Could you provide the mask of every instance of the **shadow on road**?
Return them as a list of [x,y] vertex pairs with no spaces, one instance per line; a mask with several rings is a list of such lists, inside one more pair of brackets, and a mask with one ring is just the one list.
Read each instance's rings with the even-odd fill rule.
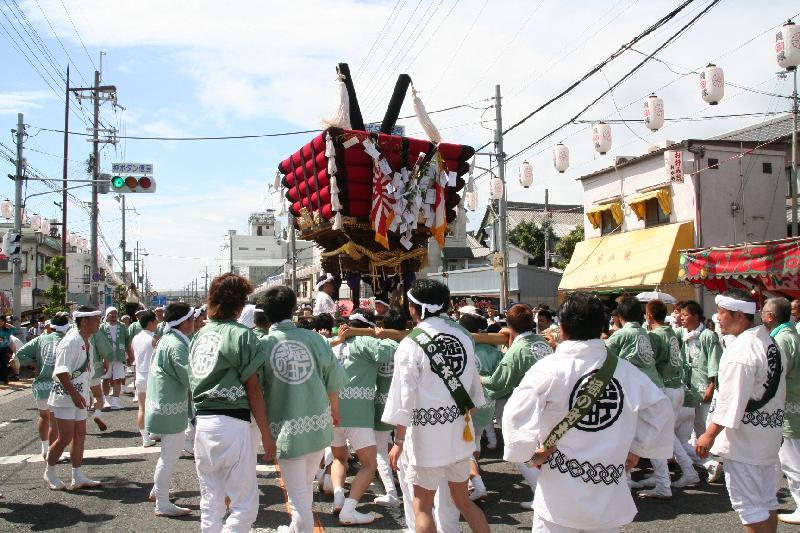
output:
[[99,524],[113,519],[114,515],[104,514],[85,514],[79,509],[59,503],[29,504],[0,501],[0,509],[4,508],[9,511],[0,513],[0,518],[11,524],[24,525],[29,526],[31,531],[40,531],[52,529],[70,528],[83,524],[88,528],[89,524]]

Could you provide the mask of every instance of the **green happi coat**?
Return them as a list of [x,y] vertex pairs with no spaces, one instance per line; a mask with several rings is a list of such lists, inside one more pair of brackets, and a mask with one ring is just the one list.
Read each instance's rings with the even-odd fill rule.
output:
[[487,398],[493,400],[500,400],[508,397],[519,384],[527,371],[539,360],[553,352],[552,348],[548,345],[544,338],[538,335],[530,333],[516,338],[509,349],[503,356],[494,372],[489,376],[480,378]]
[[[490,377],[494,373],[503,357],[503,354],[496,347],[486,344],[476,344],[475,347],[476,360],[479,365],[479,372],[481,376]],[[495,401],[489,397],[488,391],[484,388],[484,394],[486,398],[486,403],[482,406],[477,408],[472,415],[472,422],[477,431],[486,426],[492,423],[495,409]],[[480,438],[479,434],[476,438]]]
[[800,438],[800,337],[795,328],[790,326],[782,329],[772,338],[779,350],[786,358],[787,364],[784,373],[786,381],[786,395],[783,426],[783,436],[789,438]]
[[333,437],[332,419],[328,394],[335,393],[347,384],[347,375],[335,358],[327,341],[315,332],[297,327],[289,320],[271,325],[269,334],[260,340],[266,357],[262,381],[271,433],[276,442],[278,459],[290,459],[329,447]]
[[129,335],[129,327],[118,321],[117,327],[117,337],[115,342],[112,338],[110,331],[110,324],[103,322],[100,327],[98,334],[103,336],[107,339],[111,346],[109,357],[109,362],[125,362],[127,358],[127,354],[126,350],[130,345],[131,338]]
[[655,354],[656,368],[663,381],[665,388],[678,389],[682,389],[684,385],[682,365],[682,355],[680,341],[678,337],[670,326],[666,325],[662,325],[657,327],[649,332],[650,339],[653,350]]
[[683,345],[684,349],[684,357],[689,374],[686,379],[687,385],[684,406],[695,407],[700,404],[707,387],[711,379],[717,377],[722,352],[722,348],[716,333],[700,325],[703,329],[697,337],[687,338],[691,333],[684,329]]
[[39,336],[27,343],[17,351],[16,356],[21,366],[35,364],[38,370],[38,373],[32,384],[32,391],[35,400],[47,400],[53,383],[52,374],[55,361],[55,350],[56,346],[65,335],[55,331],[49,334]]
[[149,432],[162,435],[180,433],[187,429],[189,398],[189,339],[173,329],[161,338],[153,356],[148,375],[145,414],[145,429]]
[[384,363],[393,361],[395,348],[388,344],[383,344],[376,338],[365,336],[357,336],[349,339],[343,344],[336,348],[339,360],[348,376],[348,384],[339,391],[339,406],[340,420],[339,427],[374,428],[376,384],[379,369]]
[[657,386],[664,387],[663,381],[656,368],[655,354],[647,332],[638,322],[627,322],[624,326],[613,333],[606,341],[606,345],[610,353],[627,360],[644,372]]
[[128,335],[131,340],[139,333],[143,330],[141,325],[138,320],[134,320],[128,327]]
[[103,362],[109,362],[113,347],[110,339],[99,331],[90,338],[95,348],[93,354],[93,372],[92,379],[101,379],[105,372]]
[[259,340],[263,338],[270,333],[268,329],[260,328],[261,327],[256,327],[252,329],[255,334],[259,339]]
[[250,329],[234,320],[216,320],[212,319],[193,336],[189,350],[190,384],[195,410],[231,410],[250,409],[246,390],[244,384],[264,363],[264,349],[256,336]]
[[374,427],[375,431],[391,431],[395,429],[392,425],[384,423],[381,420],[387,399],[394,371],[394,354],[400,343],[391,339],[384,339],[380,341],[381,348],[392,352],[392,359],[382,364],[378,369],[376,384]]

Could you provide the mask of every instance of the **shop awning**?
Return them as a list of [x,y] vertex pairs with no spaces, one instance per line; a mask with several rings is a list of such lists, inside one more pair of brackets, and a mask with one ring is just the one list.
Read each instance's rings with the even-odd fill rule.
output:
[[621,226],[623,219],[623,211],[620,202],[617,201],[596,206],[587,210],[586,215],[588,219],[592,224],[594,228],[599,228],[602,224],[602,213],[607,211],[610,212],[616,224]]
[[773,293],[795,298],[800,297],[800,237],[780,240],[721,247],[714,247],[680,250],[680,278],[696,284],[702,284],[708,289],[720,292],[733,287],[757,288]]
[[678,282],[678,251],[692,245],[694,241],[693,222],[666,225],[640,230],[605,236],[578,243],[571,259],[563,274],[558,290],[597,290],[619,288],[651,288]]
[[671,212],[672,208],[670,192],[668,188],[662,188],[642,194],[631,199],[627,202],[636,215],[639,220],[643,220],[645,218],[646,210],[646,203],[648,200],[657,199],[660,209],[668,216]]

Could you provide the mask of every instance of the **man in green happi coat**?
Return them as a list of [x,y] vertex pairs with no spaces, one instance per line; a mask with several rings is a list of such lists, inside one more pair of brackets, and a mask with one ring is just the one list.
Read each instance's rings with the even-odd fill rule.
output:
[[627,360],[647,375],[658,387],[663,388],[664,384],[656,368],[655,354],[649,337],[646,330],[642,326],[644,315],[641,302],[631,296],[625,296],[620,299],[617,309],[622,327],[613,333],[606,341],[606,345],[610,353]]

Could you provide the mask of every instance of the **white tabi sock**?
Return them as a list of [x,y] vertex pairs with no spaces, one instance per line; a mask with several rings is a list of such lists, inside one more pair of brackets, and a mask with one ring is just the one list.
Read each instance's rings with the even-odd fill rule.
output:
[[46,457],[47,454],[49,449],[49,441],[47,440],[41,440],[41,450],[42,454]]
[[347,515],[347,514],[355,511],[355,508],[358,502],[357,500],[350,498],[346,498],[341,512],[342,515]]
[[485,493],[486,489],[481,476],[476,476],[471,479],[474,489]]
[[147,430],[143,429],[141,430],[139,430],[141,435],[144,440],[148,440],[150,437],[150,436]]

